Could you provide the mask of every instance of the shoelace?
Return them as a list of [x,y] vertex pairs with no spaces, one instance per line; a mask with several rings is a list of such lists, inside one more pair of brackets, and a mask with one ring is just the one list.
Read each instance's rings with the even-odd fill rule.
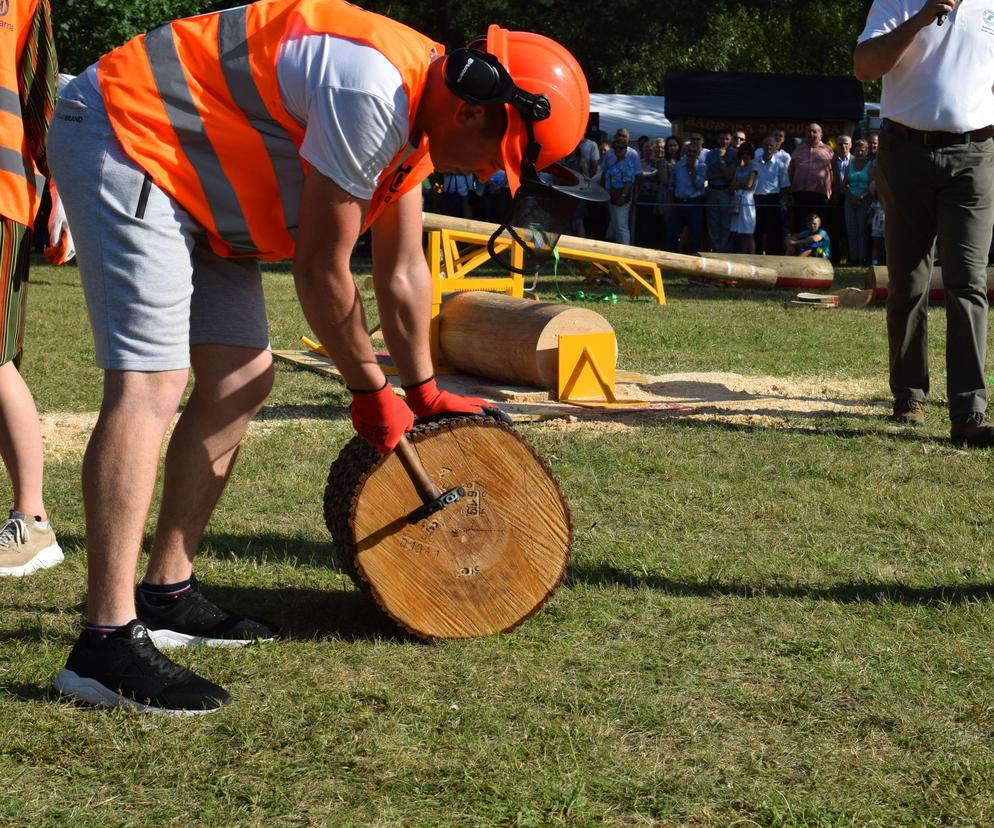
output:
[[8,550],[12,548],[16,549],[29,540],[29,533],[27,525],[24,521],[12,518],[4,522],[0,529],[0,549],[4,550]]
[[154,645],[150,638],[136,640],[135,655],[139,660],[159,674],[171,679],[183,678],[189,671],[184,667],[173,662],[161,653]]
[[195,586],[194,590],[186,598],[187,602],[203,615],[211,619],[221,620],[228,617],[231,613],[223,608],[215,604],[203,595]]

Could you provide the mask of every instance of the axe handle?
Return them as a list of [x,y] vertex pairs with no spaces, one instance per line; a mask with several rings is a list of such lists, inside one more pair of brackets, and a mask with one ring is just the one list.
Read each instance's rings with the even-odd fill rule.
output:
[[423,502],[428,503],[437,499],[442,495],[442,491],[433,481],[421,462],[412,444],[405,435],[396,446],[395,451],[400,461]]

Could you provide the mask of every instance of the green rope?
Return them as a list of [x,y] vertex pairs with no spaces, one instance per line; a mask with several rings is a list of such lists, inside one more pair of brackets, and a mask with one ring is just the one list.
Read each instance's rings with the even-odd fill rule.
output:
[[[558,271],[560,263],[560,256],[557,247],[553,246],[551,248],[554,262],[553,275],[557,289],[556,298],[564,302],[604,302],[612,304],[618,304],[617,294],[613,292],[599,293],[591,293],[580,290],[572,294],[566,294],[561,290],[558,280]],[[533,225],[531,229],[533,241],[537,250],[548,245],[547,238],[538,227]]]

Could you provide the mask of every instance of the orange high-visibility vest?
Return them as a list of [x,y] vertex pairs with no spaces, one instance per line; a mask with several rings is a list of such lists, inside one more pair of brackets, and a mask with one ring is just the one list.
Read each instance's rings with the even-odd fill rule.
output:
[[0,214],[20,224],[32,226],[39,206],[44,180],[35,164],[25,133],[18,78],[20,65],[25,45],[39,0],[0,0]]
[[[110,122],[127,155],[148,173],[155,183],[179,202],[207,232],[214,252],[227,257],[251,256],[274,261],[291,257],[306,164],[298,155],[305,129],[287,111],[280,98],[276,63],[284,39],[309,33],[338,35],[374,47],[399,71],[408,101],[409,124],[413,125],[432,57],[445,51],[440,45],[396,21],[365,11],[342,0],[261,0],[250,5],[172,22],[128,42],[99,60],[98,79]],[[363,229],[370,226],[384,206],[420,183],[432,171],[425,137],[416,148],[407,144],[380,176]]]

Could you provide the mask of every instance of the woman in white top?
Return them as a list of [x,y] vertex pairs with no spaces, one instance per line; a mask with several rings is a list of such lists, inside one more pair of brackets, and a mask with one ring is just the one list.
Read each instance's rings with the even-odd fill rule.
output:
[[755,167],[755,149],[753,143],[745,142],[738,147],[738,163],[730,185],[733,195],[733,213],[731,227],[735,252],[755,254],[755,243],[754,234],[756,226],[756,212],[754,195],[757,179],[757,171]]

